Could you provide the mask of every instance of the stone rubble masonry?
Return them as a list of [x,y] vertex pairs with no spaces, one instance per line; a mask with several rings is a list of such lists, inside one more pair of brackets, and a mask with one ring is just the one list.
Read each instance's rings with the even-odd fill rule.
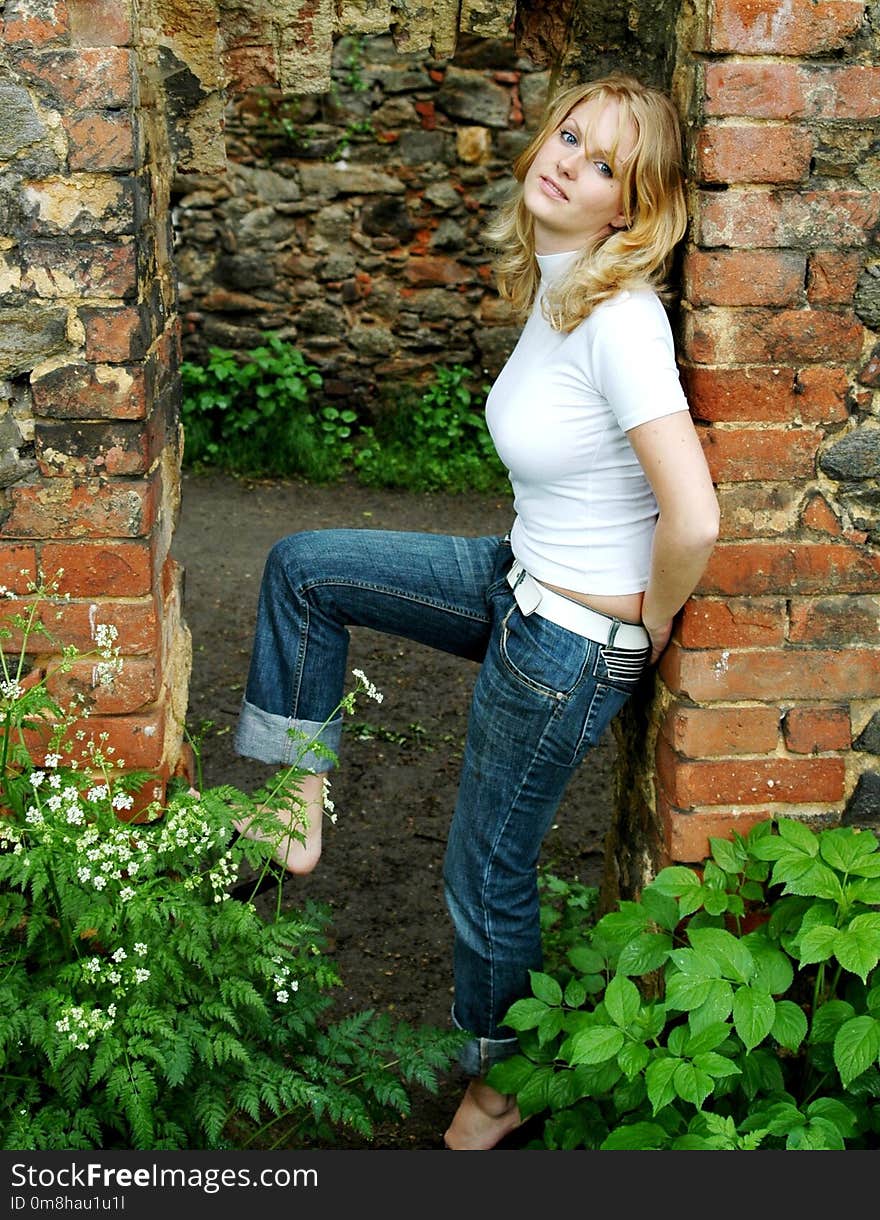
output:
[[865,726],[877,722],[880,699],[880,437],[877,395],[876,231],[880,217],[880,176],[873,137],[880,109],[879,31],[863,4],[718,0],[700,4],[679,24],[678,94],[687,118],[692,220],[683,259],[683,303],[678,326],[683,375],[722,508],[721,537],[658,669],[656,700],[646,714],[654,723],[654,746],[634,784],[649,790],[657,863],[702,860],[712,836],[742,831],[769,814],[792,816],[817,827],[841,823],[880,832],[880,745]]
[[[188,765],[182,739],[191,655],[171,541],[180,500],[179,361],[215,343],[245,351],[268,329],[292,340],[323,369],[328,398],[367,400],[383,382],[419,381],[439,360],[496,372],[519,332],[494,291],[481,228],[510,187],[509,166],[537,126],[550,82],[611,65],[640,67],[671,83],[686,137],[690,224],[683,248],[681,301],[673,313],[685,383],[722,506],[722,536],[655,675],[615,728],[635,746],[621,753],[608,867],[619,892],[634,893],[662,863],[701,861],[713,836],[742,831],[771,814],[880,831],[880,489],[878,485],[880,276],[876,255],[880,189],[876,144],[880,77],[876,7],[859,0],[696,0],[684,6],[488,0],[375,0],[6,0],[0,7],[0,579],[20,605],[39,570],[70,595],[47,626],[87,651],[99,621],[115,623],[126,668],[111,688],[94,690],[88,665],[52,681],[59,694],[80,690],[94,703],[93,732],[105,731],[127,766],[153,768],[161,780]],[[33,648],[37,666],[49,669],[54,645],[42,638]],[[677,29],[654,36],[677,13]],[[179,224],[172,254],[172,204]]]

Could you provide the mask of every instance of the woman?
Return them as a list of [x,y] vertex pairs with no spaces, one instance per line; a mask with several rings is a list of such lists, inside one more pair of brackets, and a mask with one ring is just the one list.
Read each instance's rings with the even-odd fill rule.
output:
[[[509,536],[476,538],[360,530],[326,530],[291,535],[272,547],[263,576],[251,668],[236,739],[239,753],[273,764],[290,764],[299,750],[290,734],[305,733],[336,753],[340,737],[339,703],[345,677],[348,626],[364,626],[404,636],[481,663],[474,691],[460,784],[443,866],[446,900],[455,931],[453,1023],[470,1034],[461,1062],[471,1079],[444,1138],[452,1150],[489,1150],[521,1122],[514,1098],[491,1089],[484,1077],[493,1063],[516,1051],[516,1037],[502,1022],[512,1002],[529,993],[529,971],[542,965],[536,870],[541,844],[570,776],[668,643],[674,616],[694,589],[714,545],[719,517],[715,494],[679,382],[669,323],[658,293],[671,255],[686,226],[679,126],[669,99],[629,78],[613,77],[569,89],[556,100],[542,128],[514,165],[517,192],[492,228],[500,292],[526,321],[520,339],[487,398],[487,422],[513,486],[515,519]],[[302,761],[309,773],[281,825],[275,857],[295,874],[310,871],[320,854],[325,758],[319,748]]]

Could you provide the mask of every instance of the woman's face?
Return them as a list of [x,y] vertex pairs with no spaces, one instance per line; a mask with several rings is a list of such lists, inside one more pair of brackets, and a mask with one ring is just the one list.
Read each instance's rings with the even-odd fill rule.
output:
[[619,168],[632,154],[638,137],[635,126],[630,120],[618,135],[619,104],[615,99],[604,102],[593,99],[578,103],[541,146],[524,179],[523,200],[534,221],[534,231],[537,254],[551,254],[575,250],[583,247],[595,238],[609,235],[613,229],[626,226],[622,210],[622,186],[611,167],[610,152],[617,140],[615,159]]

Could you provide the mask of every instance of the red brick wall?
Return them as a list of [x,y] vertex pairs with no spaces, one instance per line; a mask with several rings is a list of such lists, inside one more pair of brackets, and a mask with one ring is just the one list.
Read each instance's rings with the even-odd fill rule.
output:
[[[0,531],[0,579],[19,594],[38,566],[50,581],[59,572],[60,616],[45,616],[53,636],[86,652],[94,648],[95,623],[114,623],[125,667],[109,687],[94,686],[91,664],[80,664],[52,689],[82,691],[92,709],[91,733],[103,733],[127,766],[169,773],[179,764],[188,661],[187,634],[180,617],[179,573],[169,555],[179,486],[175,395],[179,345],[173,271],[169,257],[168,177],[172,169],[162,153],[164,121],[147,75],[134,0],[9,0],[0,27],[8,126],[3,243],[6,285],[1,308],[33,342],[11,351],[8,327],[0,341],[6,404],[23,423],[18,475],[4,487]],[[38,664],[50,667],[53,644],[37,639]]]
[[694,862],[706,854],[708,839],[777,813],[816,822],[848,822],[880,828],[876,756],[852,751],[852,742],[880,707],[880,554],[876,524],[848,495],[853,486],[825,474],[822,455],[852,431],[872,429],[871,352],[877,338],[854,312],[854,295],[880,215],[880,200],[858,152],[880,110],[880,70],[864,4],[849,0],[823,4],[794,0],[784,7],[766,0],[719,0],[697,7],[694,22],[683,28],[681,95],[687,97],[693,219],[683,268],[685,303],[680,332],[684,372],[722,508],[722,536],[694,598],[688,604],[660,669],[662,688],[655,749],[657,841],[667,858]]

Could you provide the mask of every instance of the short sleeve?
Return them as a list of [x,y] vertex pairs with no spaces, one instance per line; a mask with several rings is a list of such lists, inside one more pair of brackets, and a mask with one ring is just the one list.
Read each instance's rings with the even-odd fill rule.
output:
[[587,321],[590,337],[590,362],[596,387],[606,400],[624,432],[649,421],[689,409],[679,376],[670,324],[662,304],[654,293],[644,292],[625,293],[599,305]]

